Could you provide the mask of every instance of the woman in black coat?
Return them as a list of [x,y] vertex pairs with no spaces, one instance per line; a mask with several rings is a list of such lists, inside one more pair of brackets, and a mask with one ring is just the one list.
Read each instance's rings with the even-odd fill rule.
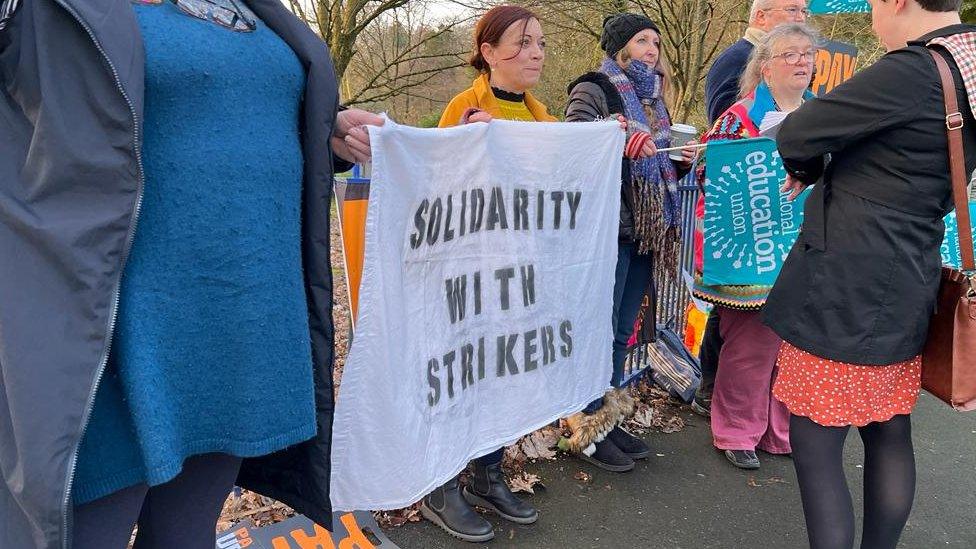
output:
[[[865,447],[865,518],[862,548],[895,548],[914,499],[915,471],[909,416],[920,391],[921,355],[940,280],[940,247],[944,233],[943,217],[953,209],[947,154],[946,117],[939,75],[925,43],[976,31],[976,27],[959,24],[958,0],[908,0],[904,5],[872,0],[873,27],[890,53],[826,96],[809,102],[789,116],[778,133],[778,146],[790,177],[786,186],[795,192],[818,181],[807,202],[801,235],[790,254],[765,306],[765,322],[786,341],[779,355],[779,376],[773,392],[791,410],[791,443],[812,548],[851,548],[854,537],[854,514],[842,467],[842,450],[850,425],[857,426]],[[976,135],[963,80],[948,54],[963,112],[967,171],[976,167]],[[975,35],[965,39],[976,45]]]

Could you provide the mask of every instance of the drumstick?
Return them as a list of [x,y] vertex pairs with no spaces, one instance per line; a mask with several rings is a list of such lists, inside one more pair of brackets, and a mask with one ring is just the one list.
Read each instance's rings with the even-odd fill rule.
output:
[[656,152],[668,152],[678,150],[692,149],[696,149],[705,148],[707,145],[707,143],[701,143],[693,145],[687,145],[665,148],[658,148]]

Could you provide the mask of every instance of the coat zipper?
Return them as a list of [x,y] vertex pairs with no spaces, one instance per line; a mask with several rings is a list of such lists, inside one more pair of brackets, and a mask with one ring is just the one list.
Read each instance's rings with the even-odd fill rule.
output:
[[134,237],[136,228],[141,210],[144,186],[144,174],[141,154],[140,129],[136,111],[122,84],[116,68],[91,29],[65,0],[54,0],[63,8],[83,27],[110,69],[117,88],[128,106],[134,123],[133,140],[138,176],[137,200],[122,253],[119,274],[119,281],[115,286],[111,304],[110,317],[104,350],[97,369],[96,381],[84,408],[82,429],[76,446],[69,462],[65,493],[62,502],[62,549],[69,549],[71,545],[71,523],[69,516],[73,483],[77,467],[77,461],[81,443],[86,433],[95,397],[106,367],[111,347],[118,314],[121,280]]

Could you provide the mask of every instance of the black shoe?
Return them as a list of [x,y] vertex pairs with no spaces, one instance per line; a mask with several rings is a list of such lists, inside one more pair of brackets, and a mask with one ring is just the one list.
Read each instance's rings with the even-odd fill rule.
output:
[[469,504],[495,511],[498,515],[507,520],[520,524],[532,524],[538,519],[538,512],[529,504],[517,497],[507,486],[499,463],[486,466],[474,462],[471,466],[472,475],[462,492],[464,498]]
[[421,512],[423,516],[451,535],[464,541],[475,542],[489,541],[495,537],[492,525],[472,509],[462,496],[457,476],[442,486],[434,490],[423,499],[421,506]]
[[744,469],[760,469],[760,462],[755,452],[756,451],[742,450],[725,450],[725,455],[730,462],[737,467]]
[[589,456],[586,452],[579,454],[580,458],[602,469],[613,472],[626,472],[634,469],[635,463],[633,459],[626,454],[611,441],[607,438],[594,444],[595,449]]
[[710,417],[711,397],[711,393],[705,393],[700,391],[696,391],[691,407],[693,412],[704,417]]
[[616,426],[606,437],[620,450],[633,460],[642,459],[647,458],[650,454],[650,449],[644,441],[637,437],[629,433],[619,426]]

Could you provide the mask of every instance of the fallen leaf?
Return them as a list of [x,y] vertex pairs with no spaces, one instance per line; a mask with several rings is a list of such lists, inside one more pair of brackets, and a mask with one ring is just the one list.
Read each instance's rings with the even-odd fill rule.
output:
[[655,415],[654,410],[648,406],[637,411],[630,421],[640,427],[645,428],[650,428],[654,425]]
[[574,479],[575,479],[584,483],[589,483],[592,479],[591,475],[583,471],[579,471],[574,475]]
[[506,448],[503,457],[503,469],[510,474],[516,474],[524,469],[525,464],[528,460],[520,445],[517,443]]
[[558,434],[554,437],[548,435],[542,430],[531,433],[524,437],[519,441],[518,446],[528,459],[541,459],[550,460],[556,458],[556,453],[552,448],[558,440]]
[[506,482],[513,493],[524,492],[532,494],[535,493],[534,488],[536,485],[541,484],[541,478],[537,475],[523,471],[517,475],[510,477]]
[[664,418],[659,416],[655,418],[654,427],[666,434],[677,432],[683,429],[685,425],[684,421],[681,417],[674,415]]
[[419,522],[421,519],[419,502],[409,507],[391,511],[374,512],[373,515],[380,527],[389,529],[399,527],[407,523]]

